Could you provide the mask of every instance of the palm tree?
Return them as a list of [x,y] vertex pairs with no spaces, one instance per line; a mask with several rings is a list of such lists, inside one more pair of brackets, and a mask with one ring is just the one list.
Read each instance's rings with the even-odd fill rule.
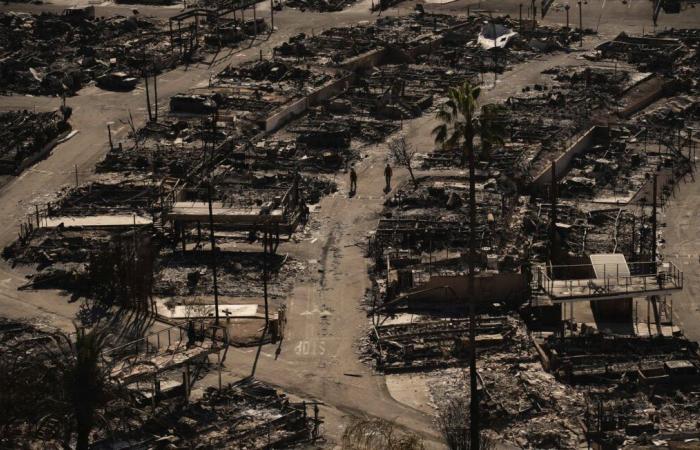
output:
[[69,443],[74,431],[77,435],[76,450],[87,450],[89,446],[89,437],[98,420],[102,418],[100,413],[112,396],[113,387],[109,377],[109,369],[101,361],[109,333],[107,327],[99,326],[87,330],[76,325],[75,338],[60,332],[56,337],[57,348],[48,355],[54,364],[54,368],[58,373],[59,380],[53,405],[55,409],[46,416],[65,421],[67,439]]
[[476,224],[475,175],[475,148],[474,141],[477,136],[480,138],[482,150],[488,151],[492,145],[502,142],[504,131],[503,121],[498,120],[503,108],[496,105],[484,106],[480,115],[477,111],[480,88],[472,85],[468,80],[461,85],[448,90],[448,100],[442,105],[437,114],[437,119],[443,122],[432,131],[436,143],[447,148],[461,147],[462,166],[467,159],[469,170],[469,217],[470,227],[468,273],[469,321],[470,347],[470,448],[479,449],[480,430],[478,421],[479,417],[479,408],[477,396],[476,352],[476,326],[475,271],[476,251],[475,246]]

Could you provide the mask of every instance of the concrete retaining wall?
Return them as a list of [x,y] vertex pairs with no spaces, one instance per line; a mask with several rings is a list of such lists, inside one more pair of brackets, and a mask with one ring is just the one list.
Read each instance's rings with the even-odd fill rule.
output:
[[353,71],[360,69],[369,69],[381,64],[385,61],[389,51],[385,48],[376,49],[346,60],[341,63],[340,67],[346,70]]
[[[561,155],[556,160],[556,178],[560,179],[567,174],[571,167],[571,163],[575,156],[585,152],[592,147],[607,138],[609,130],[606,126],[593,126]],[[543,187],[551,184],[552,178],[551,167],[549,166],[544,169],[535,178],[532,183],[534,187]]]
[[264,128],[266,132],[272,132],[278,129],[294,118],[304,113],[310,106],[314,106],[325,100],[345,92],[350,86],[355,74],[349,74],[344,76],[325,85],[307,96],[281,108],[276,111],[265,120]]
[[619,112],[619,116],[623,118],[628,118],[634,114],[642,110],[664,96],[670,84],[657,76],[653,76],[632,87],[626,94],[626,96],[634,97],[634,91],[642,88],[645,86],[649,86],[651,90],[636,98],[631,98],[629,104]]

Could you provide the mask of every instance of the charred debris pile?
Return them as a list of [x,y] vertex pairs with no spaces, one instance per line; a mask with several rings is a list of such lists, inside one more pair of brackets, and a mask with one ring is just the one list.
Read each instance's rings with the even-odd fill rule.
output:
[[[480,152],[476,165],[475,299],[471,297],[467,272],[469,260],[469,181],[462,147],[417,148],[413,168],[416,179],[394,188],[375,229],[368,235],[368,254],[372,261],[373,290],[365,303],[372,321],[360,351],[365,360],[403,389],[427,389],[437,410],[457,392],[467,391],[468,377],[461,374],[470,354],[468,306],[474,301],[479,390],[486,427],[522,448],[570,448],[593,443],[607,449],[697,438],[697,391],[700,384],[700,353],[673,322],[671,295],[683,287],[677,267],[663,260],[662,207],[683,182],[694,180],[699,107],[697,83],[688,75],[697,70],[697,40],[691,32],[680,30],[662,39],[643,38],[634,50],[638,57],[624,61],[608,59],[623,56],[623,52],[594,52],[578,65],[548,69],[542,82],[503,102],[499,122],[504,125],[503,142]],[[673,67],[648,62],[672,46],[675,57]]]
[[57,112],[38,113],[25,110],[23,111],[11,111],[0,114],[0,171],[0,175],[17,175],[27,167],[39,159],[46,156],[61,138],[65,137],[71,132],[71,127],[63,113]]
[[[85,337],[99,333],[97,362],[91,375],[99,378],[98,394],[94,406],[102,425],[87,431],[92,448],[160,448],[167,445],[182,448],[205,444],[217,447],[236,448],[265,448],[297,445],[320,441],[322,420],[316,403],[293,399],[262,382],[249,378],[236,383],[207,388],[197,397],[191,392],[207,375],[220,369],[220,363],[225,360],[227,344],[226,335],[197,324],[190,335],[172,327],[140,338],[131,336],[149,325],[143,318],[128,320],[126,316],[91,331],[81,330]],[[86,345],[73,334],[61,333],[43,325],[2,319],[0,323],[0,361],[3,383],[9,389],[1,399],[5,413],[2,420],[3,432],[0,443],[8,447],[35,443],[46,448],[59,448],[74,445],[78,434],[69,393],[73,366],[87,363],[77,360],[77,352]]]
[[[470,210],[469,185],[463,148],[433,145],[417,149],[416,179],[394,188],[367,243],[373,286],[366,305],[372,319],[361,354],[378,370],[399,377],[405,372],[421,373],[438,387],[477,350],[482,402],[491,406],[486,425],[518,445],[539,448],[575,447],[587,441],[641,443],[648,437],[680,436],[692,429],[690,409],[697,404],[698,351],[670,322],[668,297],[683,286],[677,267],[660,259],[658,209],[694,171],[699,92],[686,64],[669,74],[645,71],[636,61],[615,63],[594,52],[573,67],[549,69],[545,83],[526,88],[494,109],[503,141],[480,147],[474,175],[476,210]],[[120,305],[138,305],[180,325],[196,318],[212,336],[206,347],[170,360],[189,361],[214,348],[214,332],[232,333],[251,325],[259,339],[260,318],[271,324],[266,339],[280,339],[284,331],[284,301],[296,278],[307,274],[304,264],[283,251],[299,229],[314,223],[313,206],[336,189],[332,178],[358,158],[365,146],[388,140],[409,120],[433,113],[445,100],[445,88],[465,78],[473,82],[524,61],[567,44],[573,36],[567,31],[541,27],[496,50],[479,43],[483,18],[460,18],[419,13],[358,26],[332,29],[317,36],[297,36],[275,50],[275,58],[223,69],[207,87],[172,96],[168,112],[111,146],[98,171],[109,179],[75,187],[57,202],[31,211],[16,243],[4,250],[6,257],[39,269],[25,288],[92,286]],[[187,432],[172,439],[202,434],[222,444],[232,437],[200,422],[248,400],[238,387],[205,397],[207,408],[190,410],[176,428]],[[299,408],[287,410],[283,400],[267,396],[284,419],[273,423],[280,442],[296,434],[308,436],[316,421]],[[693,38],[678,32],[685,61],[697,61]],[[152,375],[143,363],[121,370],[126,378]],[[670,380],[685,380],[681,394],[669,393]],[[472,290],[465,272],[470,263],[477,269]],[[259,429],[235,439],[264,439]],[[224,325],[212,328],[213,315],[221,313]],[[468,329],[475,324],[477,340],[470,343]],[[477,316],[468,319],[468,305],[473,302]],[[656,323],[638,321],[652,311]],[[471,212],[477,217],[473,236],[469,224]],[[432,389],[436,402],[448,394]],[[150,350],[158,361],[161,344]]]
[[93,80],[108,88],[129,89],[134,87],[144,67],[151,67],[153,71],[158,72],[172,68],[179,62],[179,55],[173,55],[168,39],[164,39],[164,23],[155,19],[145,19],[137,16],[125,17],[97,18],[82,9],[69,9],[62,15],[45,14],[35,15],[11,12],[0,15],[4,36],[0,37],[2,56],[0,60],[0,71],[3,91],[40,95],[73,95],[82,87]]
[[[236,46],[246,39],[255,38],[269,31],[264,18],[245,20],[240,6],[221,5],[207,9],[191,8],[173,16],[169,20],[140,16],[137,11],[131,16],[96,17],[94,5],[70,7],[60,14],[8,12],[0,15],[0,92],[39,95],[72,96],[83,87],[93,82],[103,89],[121,91],[133,90],[141,77],[152,77],[174,68],[180,63],[201,60],[206,52],[218,52],[224,46]],[[236,11],[240,11],[241,19],[236,18]]]
[[[107,304],[134,302],[174,320],[183,320],[195,311],[211,318],[213,300],[220,292],[226,305],[250,305],[245,320],[262,317],[256,307],[271,299],[274,315],[283,305],[283,297],[291,290],[293,278],[305,273],[305,265],[291,257],[275,254],[282,235],[290,237],[310,220],[310,207],[335,190],[334,176],[357,157],[363,146],[380,142],[401,128],[402,122],[432,111],[434,103],[441,100],[449,80],[477,76],[461,53],[464,42],[477,60],[484,53],[475,43],[481,26],[476,19],[417,13],[403,18],[382,18],[374,25],[334,29],[316,37],[296,37],[276,51],[278,57],[225,68],[212,79],[209,86],[171,97],[168,110],[156,104],[146,125],[137,129],[129,118],[130,136],[119,143],[110,139],[108,156],[98,165],[98,179],[65,192],[60,200],[29,211],[18,240],[4,251],[17,264],[32,264],[39,270],[24,288],[61,287],[77,295],[92,295],[82,287],[106,285]],[[449,210],[437,226],[451,228],[447,240],[438,229],[435,240],[410,235],[405,242],[442,249],[465,244],[466,229],[460,222],[464,186],[454,178],[436,179],[420,199],[407,191],[391,200],[390,204],[417,208],[409,219],[419,222],[437,211],[419,209],[438,198]],[[484,246],[492,246],[491,255],[510,244],[497,235],[498,224],[521,206],[514,187],[503,174],[515,167],[508,152],[499,150],[493,152],[493,167],[484,170]],[[133,298],[117,293],[105,275],[112,266],[129,286]],[[214,289],[210,235],[213,222],[215,244],[224,254],[216,258],[219,286]],[[510,56],[509,65],[536,55],[535,49],[522,47]],[[304,60],[288,52],[291,43],[314,54]],[[350,35],[358,38],[354,50],[342,45]],[[144,265],[138,270],[129,269],[127,262],[132,257]],[[518,250],[509,249],[504,264],[511,264]],[[438,72],[452,71],[448,82]],[[198,297],[192,306],[186,303],[192,295]],[[389,216],[386,227],[398,226]],[[83,282],[94,276],[100,283]],[[265,281],[275,285],[268,293]],[[263,270],[274,274],[260,277]],[[500,188],[511,193],[501,196]]]

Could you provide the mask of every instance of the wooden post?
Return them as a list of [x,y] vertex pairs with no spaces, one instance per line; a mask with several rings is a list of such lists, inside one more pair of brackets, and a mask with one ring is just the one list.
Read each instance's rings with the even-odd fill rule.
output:
[[188,362],[186,363],[185,364],[185,370],[183,374],[184,382],[184,389],[185,401],[188,402],[190,394],[190,371],[189,362]]
[[[153,119],[150,100],[150,95],[148,77],[147,71],[146,71],[144,67],[143,74],[145,85],[145,89],[147,106],[147,110],[149,122],[153,120]],[[145,52],[144,54],[144,61],[145,59]]]
[[520,33],[522,34],[523,27],[522,24],[522,11],[523,5],[521,2],[519,5],[519,21]]
[[656,265],[657,247],[656,243],[657,223],[657,176],[656,171],[653,175],[653,186],[652,215],[651,219],[652,223],[652,254],[651,259],[653,266],[653,273],[656,273]]
[[[254,3],[253,6],[253,11],[254,31],[254,35],[256,39],[257,37],[258,31],[257,24],[257,20],[256,7],[257,3]],[[262,51],[261,49],[261,53],[262,55]]]
[[222,376],[221,371],[222,367],[221,356],[220,352],[221,351],[217,352],[218,378],[218,388],[220,392],[222,388]]
[[182,36],[181,25],[181,21],[178,20],[178,34],[180,46],[180,54],[182,57],[183,53],[183,45]]
[[159,390],[158,388],[158,384],[157,375],[154,375],[153,383],[152,398],[152,406],[155,411],[156,405],[156,398]]
[[155,120],[157,123],[158,119],[158,101],[157,80],[157,75],[155,67],[153,68],[154,72],[153,76],[154,90],[154,107],[155,105],[154,112]]

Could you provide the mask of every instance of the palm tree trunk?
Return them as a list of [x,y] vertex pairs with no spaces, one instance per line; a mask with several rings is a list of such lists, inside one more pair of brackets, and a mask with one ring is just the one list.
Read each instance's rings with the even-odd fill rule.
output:
[[469,313],[470,371],[470,449],[475,450],[479,449],[480,432],[479,423],[479,402],[477,394],[476,349],[476,309],[475,280],[476,244],[475,240],[476,232],[475,165],[475,158],[473,142],[467,141],[467,145],[469,170],[469,220],[470,224],[469,245],[468,278]]
[[79,421],[77,427],[77,435],[76,450],[88,450],[89,444],[90,426],[84,424]]

